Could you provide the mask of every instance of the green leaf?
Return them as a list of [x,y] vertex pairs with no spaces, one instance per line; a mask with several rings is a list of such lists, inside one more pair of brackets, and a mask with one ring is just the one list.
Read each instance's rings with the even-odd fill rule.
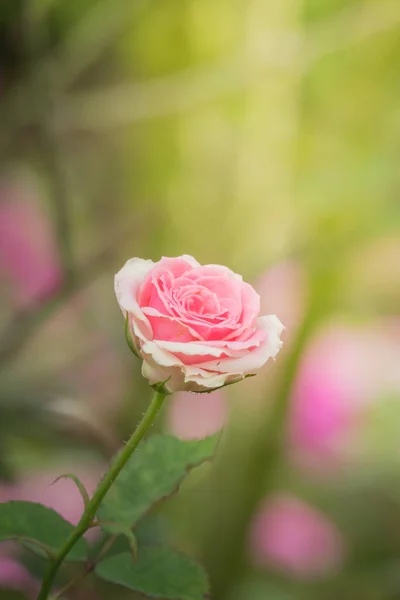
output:
[[[131,527],[143,516],[149,511],[154,504],[167,497],[177,490],[181,482],[192,468],[213,457],[220,433],[202,440],[190,441],[182,441],[170,435],[155,435],[141,443],[117,478],[104,500],[99,512],[100,521],[107,522],[120,523],[127,527]],[[107,524],[102,527],[107,531]]]
[[168,600],[204,600],[209,591],[209,586],[206,574],[201,566],[191,558],[172,549],[164,547],[147,547],[140,550],[137,559],[133,562],[131,555],[127,553],[113,556],[99,563],[96,568],[96,572],[99,577],[109,582],[121,585],[150,597]]
[[[167,529],[165,520],[160,514],[153,514],[143,517],[134,529],[133,534],[139,549],[142,546],[153,546],[162,544],[167,534]],[[132,551],[131,546],[126,536],[122,535],[118,535],[117,539],[113,543],[109,549],[103,554],[103,558]],[[103,531],[99,540],[90,547],[91,556],[96,557],[102,549],[107,541],[107,540],[116,535],[107,531]]]
[[135,527],[134,532],[139,548],[142,545],[148,545],[152,546],[161,544],[168,534],[169,528],[167,524],[168,522],[164,517],[159,514],[149,514],[140,520]]
[[[30,549],[41,555],[54,554],[64,543],[75,527],[65,520],[55,511],[37,503],[22,501],[13,501],[0,504],[0,541],[11,539],[20,541]],[[75,561],[86,560],[87,550],[86,542],[81,538],[68,555],[66,560]]]

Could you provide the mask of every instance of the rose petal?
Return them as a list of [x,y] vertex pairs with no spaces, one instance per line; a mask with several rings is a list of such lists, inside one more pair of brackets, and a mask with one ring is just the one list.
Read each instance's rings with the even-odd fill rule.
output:
[[244,342],[227,342],[223,341],[202,343],[198,343],[193,341],[189,343],[181,342],[172,342],[161,340],[156,341],[159,347],[169,352],[179,359],[185,365],[201,364],[213,360],[213,357],[231,357],[238,358],[249,352],[251,348],[255,348],[261,344],[266,339],[267,334],[264,328],[256,331],[250,339]]
[[258,328],[264,329],[267,334],[265,341],[256,349],[239,358],[225,359],[202,364],[202,368],[225,373],[230,372],[239,372],[246,373],[253,372],[263,366],[269,358],[275,358],[282,345],[282,342],[279,336],[285,328],[275,315],[260,317],[257,322]]
[[238,341],[245,340],[253,329],[256,323],[260,310],[260,297],[250,285],[243,282],[241,290],[242,299],[241,302],[243,308],[241,317],[240,319],[241,327],[227,336],[227,339],[233,339]]
[[169,367],[178,366],[182,368],[183,364],[180,359],[160,347],[157,342],[151,341],[145,341],[142,345],[141,350],[142,354],[151,356],[156,363],[157,364],[162,367]]
[[185,389],[184,376],[180,368],[173,367],[168,368],[164,368],[159,365],[148,355],[143,362],[142,367],[142,375],[149,380],[150,384],[154,384],[166,381],[165,386],[168,391],[172,393],[176,391]]
[[191,271],[194,267],[193,263],[194,259],[191,257],[183,257],[175,258],[164,257],[157,263],[153,263],[153,267],[147,278],[145,280],[138,299],[141,306],[145,305],[149,305],[149,300],[151,291],[151,287],[158,278],[166,274],[171,275],[171,281],[179,277],[188,271]]
[[185,255],[178,258],[163,257],[159,262],[155,264],[144,280],[138,296],[138,302],[141,307],[147,306],[156,309],[162,314],[174,316],[175,314],[173,307],[174,302],[172,300],[170,290],[175,278],[178,278],[199,265],[192,256]]
[[186,343],[201,339],[198,333],[187,324],[176,318],[159,313],[158,311],[152,308],[147,307],[143,309],[143,313],[147,316],[153,331],[153,337],[158,340],[180,340]]
[[148,272],[152,269],[154,265],[153,261],[136,258],[129,259],[119,272],[115,276],[115,291],[117,299],[124,316],[126,316],[126,312],[130,313],[136,320],[134,330],[136,335],[145,339],[152,337],[152,330],[149,322],[147,318],[143,313],[137,301],[137,295],[142,284]]
[[221,265],[213,264],[208,264],[210,265],[199,266],[195,274],[193,273],[189,274],[188,277],[196,279],[201,276],[212,276],[221,277],[222,273],[227,276],[232,280],[242,282],[243,280],[242,276],[233,272],[232,270],[225,266]]
[[185,376],[184,381],[187,383],[191,382],[198,385],[203,390],[218,388],[230,383],[240,381],[244,379],[243,373],[219,373],[203,370],[205,369],[193,369],[190,367],[185,367]]
[[175,355],[180,353],[180,354],[188,356],[201,356],[210,355],[215,357],[219,357],[224,354],[226,350],[224,346],[219,347],[215,346],[209,346],[194,342],[188,343],[172,342],[160,340],[157,340],[157,345],[162,348]]
[[160,366],[151,356],[145,355],[142,367],[142,375],[149,380],[151,384],[166,382],[165,386],[168,391],[172,393],[180,390],[198,392],[205,391],[223,386],[227,382],[243,380],[243,375],[235,373],[226,373],[222,374],[205,371],[199,368],[182,365],[177,365],[166,367]]

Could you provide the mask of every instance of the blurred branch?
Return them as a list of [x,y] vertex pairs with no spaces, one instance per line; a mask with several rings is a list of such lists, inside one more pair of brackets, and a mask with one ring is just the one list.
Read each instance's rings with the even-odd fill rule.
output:
[[52,119],[56,106],[52,98],[49,98],[49,114],[42,123],[41,132],[42,147],[45,159],[49,179],[51,186],[51,197],[55,221],[55,226],[63,273],[64,280],[68,281],[74,277],[74,259],[72,249],[72,238],[68,184],[66,157],[62,149],[62,139],[59,139],[53,130]]
[[323,24],[311,29],[302,37],[295,34],[280,34],[269,31],[262,51],[250,61],[242,56],[215,65],[210,69],[196,70],[190,69],[151,81],[137,84],[123,84],[101,92],[85,92],[68,96],[60,110],[58,126],[63,129],[88,129],[101,130],[125,125],[139,120],[163,117],[189,110],[224,95],[236,93],[258,84],[268,73],[268,69],[298,68],[299,72],[305,72],[326,56],[344,49],[400,25],[400,13],[398,0],[387,0],[379,2],[370,2],[342,11],[339,15]]
[[68,438],[73,438],[78,442],[84,441],[86,445],[93,443],[97,445],[104,456],[108,459],[117,451],[120,445],[120,441],[109,428],[109,425],[105,423],[95,415],[91,409],[79,400],[59,398],[48,406],[47,413],[49,423],[48,427],[52,428],[60,434]]
[[[211,68],[197,71],[191,69],[141,84],[121,85],[102,92],[87,92],[68,96],[60,108],[57,126],[61,129],[87,129],[102,130],[145,119],[157,118],[189,110],[224,95],[238,92],[257,84],[267,76],[268,69],[297,68],[304,73],[322,58],[396,27],[400,25],[400,13],[397,0],[382,0],[378,3],[371,1],[341,11],[338,16],[306,32],[304,36],[292,35],[269,31],[262,54],[251,62],[239,56],[215,65]],[[30,82],[49,69],[56,74],[58,91],[65,90],[101,53],[129,23],[133,14],[144,1],[131,4],[121,0],[115,7],[115,0],[103,0],[81,20],[54,52],[55,56],[39,61],[30,75]],[[9,139],[15,128],[27,125],[38,120],[37,106],[26,106],[26,84],[13,90],[2,102],[5,113],[15,114],[11,109],[17,105],[16,114],[3,129],[3,139]]]
[[105,130],[142,120],[158,118],[181,113],[223,96],[245,90],[257,83],[265,74],[266,68],[285,68],[292,67],[292,62],[296,55],[297,36],[288,41],[288,54],[276,60],[277,52],[264,53],[262,60],[249,62],[242,57],[221,62],[210,69],[195,70],[191,69],[143,83],[129,84],[122,84],[100,92],[84,92],[66,97],[64,104],[60,109],[58,127],[68,130],[75,129]]
[[[40,107],[31,102],[29,91],[50,72],[56,79],[56,85],[59,93],[75,81],[127,27],[131,24],[131,20],[141,6],[145,4],[145,0],[136,0],[131,2],[124,0],[102,0],[95,5],[71,30],[56,48],[52,49],[52,54],[38,60],[33,60],[23,82],[14,86],[6,96],[2,98],[1,107],[2,114],[6,115],[1,132],[2,136],[1,142],[7,145],[16,129],[30,125],[40,119],[41,112]],[[31,16],[38,20],[43,19],[50,4],[53,0],[46,0],[41,7],[36,3],[28,8]],[[28,34],[29,43],[31,34]]]
[[66,87],[77,79],[81,73],[95,61],[107,47],[111,43],[129,26],[133,17],[138,9],[144,4],[145,0],[128,1],[124,0],[103,0],[95,5],[87,14],[72,30],[61,44],[57,51],[60,70],[58,80],[59,86]]
[[[80,400],[64,396],[62,391],[36,378],[22,381],[22,385],[0,385],[0,430],[2,443],[0,455],[8,456],[3,446],[8,438],[22,437],[33,441],[38,440],[52,444],[56,443],[62,446],[72,439],[84,446],[94,444],[107,459],[118,449],[118,440],[104,423]],[[4,476],[4,466],[2,462],[3,456],[0,456],[0,481]]]
[[[57,109],[58,102],[56,74],[51,70],[51,65],[44,65],[48,68],[39,69],[38,77],[27,84],[31,86],[29,95],[32,103],[38,109],[38,133],[39,147],[42,152],[51,188],[51,199],[54,213],[56,234],[63,272],[63,280],[68,281],[73,275],[73,266],[72,245],[68,201],[68,183],[66,175],[66,157],[62,154],[63,140],[54,129],[54,115]],[[30,67],[30,71],[34,72],[37,64],[44,64],[44,57],[49,46],[49,34],[44,10],[50,6],[39,6],[37,0],[30,0],[26,5],[24,13],[24,37],[26,48],[26,62]]]
[[80,272],[78,272],[72,282],[66,282],[59,293],[51,297],[42,303],[19,313],[14,318],[5,329],[0,338],[0,369],[5,368],[9,361],[15,357],[27,342],[40,325],[53,315],[64,303],[81,290],[88,281],[89,278],[93,278],[103,266],[103,261],[110,258],[102,254]]

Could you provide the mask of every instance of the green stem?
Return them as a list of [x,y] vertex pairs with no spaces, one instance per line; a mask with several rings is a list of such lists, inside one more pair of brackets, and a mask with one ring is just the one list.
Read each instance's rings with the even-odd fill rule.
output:
[[156,391],[150,404],[143,418],[123,449],[117,456],[109,470],[99,484],[93,496],[87,505],[79,523],[57,554],[54,561],[50,565],[48,570],[44,578],[37,600],[47,600],[49,594],[56,575],[65,558],[74,546],[90,527],[95,517],[100,504],[117,477],[136,448],[153,423],[162,405],[166,395]]

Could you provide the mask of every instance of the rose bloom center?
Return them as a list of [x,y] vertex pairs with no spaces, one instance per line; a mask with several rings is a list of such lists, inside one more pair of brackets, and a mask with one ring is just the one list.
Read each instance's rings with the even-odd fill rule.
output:
[[212,317],[219,316],[221,311],[219,302],[217,296],[207,288],[199,286],[194,285],[190,286],[185,286],[173,292],[172,296],[176,303],[182,307],[186,311],[194,316],[199,316]]

